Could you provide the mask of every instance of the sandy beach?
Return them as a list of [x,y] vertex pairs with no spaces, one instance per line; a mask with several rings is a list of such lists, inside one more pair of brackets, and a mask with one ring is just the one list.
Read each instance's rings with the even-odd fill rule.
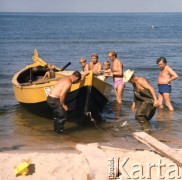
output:
[[[182,168],[177,165],[171,160],[162,156],[155,152],[150,150],[147,150],[148,148],[142,150],[124,149],[117,148],[105,146],[102,146],[97,143],[90,144],[77,144],[74,148],[60,151],[58,150],[28,150],[4,151],[0,153],[0,179],[5,180],[5,179],[12,180],[17,179],[50,180],[59,180],[57,179],[66,180],[73,179],[77,180],[96,179],[100,180],[111,179],[146,179],[152,179],[156,180],[161,178],[165,179],[169,179],[175,177],[172,179],[178,179],[182,178]],[[24,160],[31,159],[31,161],[29,168],[29,173],[25,176],[20,175],[16,177],[14,170],[16,166],[20,164]]]

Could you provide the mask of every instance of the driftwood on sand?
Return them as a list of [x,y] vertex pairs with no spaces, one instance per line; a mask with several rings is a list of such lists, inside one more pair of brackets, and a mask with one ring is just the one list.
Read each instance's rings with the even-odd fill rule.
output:
[[156,139],[144,132],[137,132],[133,133],[133,136],[141,142],[148,146],[155,151],[163,156],[164,156],[170,159],[180,166],[182,166],[182,153],[179,152],[162,143]]

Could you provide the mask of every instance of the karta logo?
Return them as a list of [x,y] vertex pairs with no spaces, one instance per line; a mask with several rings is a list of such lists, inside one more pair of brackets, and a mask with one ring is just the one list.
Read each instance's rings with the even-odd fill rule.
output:
[[108,175],[109,179],[140,179],[138,180],[147,179],[153,179],[170,180],[176,180],[181,179],[179,167],[174,163],[170,163],[168,164],[162,163],[162,160],[160,159],[155,163],[145,163],[145,165],[143,164],[137,163],[133,163],[131,166],[131,163],[129,163],[129,158],[126,158],[121,161],[120,162],[120,158],[110,158],[112,159],[108,159]]

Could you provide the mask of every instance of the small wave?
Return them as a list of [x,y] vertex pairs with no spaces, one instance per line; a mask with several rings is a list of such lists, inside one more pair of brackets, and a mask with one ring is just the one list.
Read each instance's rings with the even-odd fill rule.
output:
[[9,111],[13,111],[11,110],[19,108],[19,104],[10,104],[8,105],[1,105],[0,108],[0,113],[7,113]]
[[0,73],[0,78],[3,79],[11,79],[13,75],[14,74],[4,74]]

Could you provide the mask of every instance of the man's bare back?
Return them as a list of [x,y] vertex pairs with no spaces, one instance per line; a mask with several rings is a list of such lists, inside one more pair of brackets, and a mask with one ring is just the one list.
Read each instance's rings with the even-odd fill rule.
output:
[[60,79],[57,83],[52,89],[50,95],[50,96],[58,98],[62,97],[63,95],[64,94],[68,92],[69,92],[69,91],[71,87],[71,83],[72,85],[71,79],[68,77],[64,77]]
[[[144,89],[144,85],[146,86],[145,84],[148,84],[149,82],[144,78],[143,77],[135,77],[133,81],[133,85],[134,85],[134,87],[136,87],[138,91],[142,91]],[[143,85],[144,84],[144,85]]]
[[61,78],[51,90],[50,94],[48,95],[52,97],[59,98],[60,100],[60,102],[64,109],[67,110],[68,110],[68,108],[66,104],[65,103],[66,94],[69,92],[72,84],[71,78],[69,77],[65,77]]

